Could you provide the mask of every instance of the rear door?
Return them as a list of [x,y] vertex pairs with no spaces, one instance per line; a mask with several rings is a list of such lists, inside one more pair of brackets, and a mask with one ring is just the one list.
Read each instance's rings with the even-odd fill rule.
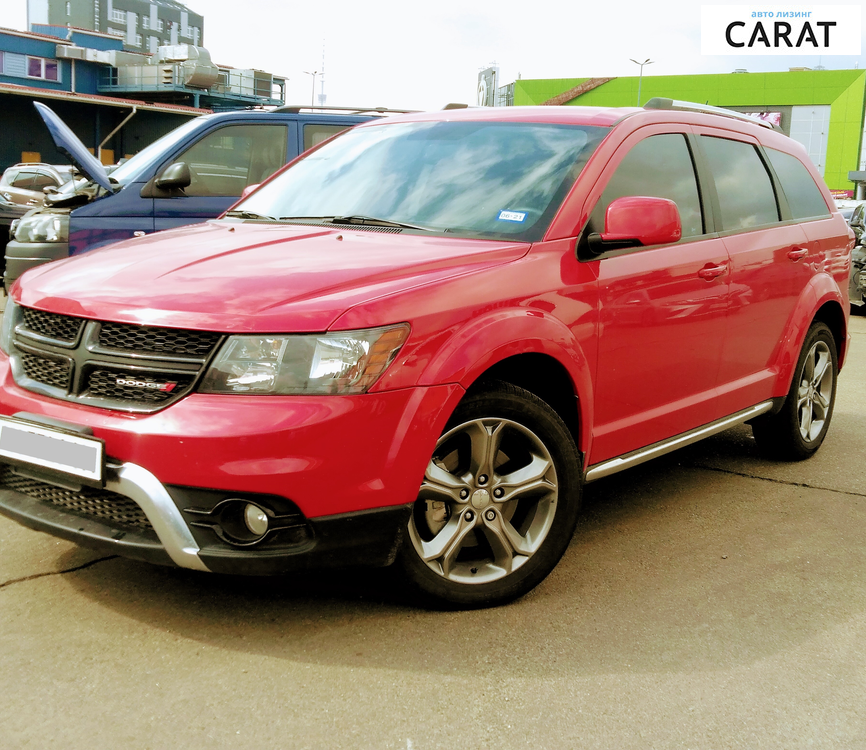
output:
[[678,205],[683,227],[683,238],[674,244],[615,251],[602,256],[599,263],[599,345],[594,424],[590,463],[597,463],[697,427],[719,417],[715,397],[728,296],[728,258],[723,242],[711,231],[712,219],[702,201],[687,126],[658,125],[639,129],[620,146],[601,182],[603,193],[592,211],[589,230],[602,231],[604,211],[614,199],[624,196],[648,196],[668,198]]
[[698,147],[713,178],[707,180],[709,193],[717,208],[716,225],[731,260],[730,303],[719,374],[719,402],[725,414],[733,413],[770,398],[777,374],[774,367],[783,338],[801,292],[813,274],[806,237],[798,221],[792,219],[784,195],[779,191],[763,151],[756,140],[750,136],[709,128],[696,128]]

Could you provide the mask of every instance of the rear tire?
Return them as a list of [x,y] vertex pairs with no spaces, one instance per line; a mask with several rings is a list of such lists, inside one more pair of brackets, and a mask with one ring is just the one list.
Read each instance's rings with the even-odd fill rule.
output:
[[545,402],[523,388],[497,382],[484,391],[466,396],[453,415],[434,449],[397,558],[404,578],[421,604],[438,608],[473,608],[495,606],[522,596],[541,582],[558,563],[573,535],[580,498],[580,457],[570,432],[558,414]]
[[760,450],[769,457],[782,460],[796,461],[811,457],[822,444],[830,424],[835,401],[838,366],[835,340],[830,330],[824,323],[815,322],[808,331],[797,363],[789,392],[782,408],[778,413],[761,416],[752,423],[753,434]]

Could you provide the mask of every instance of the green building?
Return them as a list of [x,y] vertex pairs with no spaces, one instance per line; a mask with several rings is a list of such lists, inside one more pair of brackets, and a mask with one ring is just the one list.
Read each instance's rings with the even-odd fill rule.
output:
[[515,106],[554,104],[589,106],[637,106],[640,84],[640,105],[655,96],[713,105],[743,112],[760,113],[778,123],[784,132],[804,145],[832,191],[853,191],[855,185],[847,179],[849,171],[866,169],[864,146],[864,111],[866,107],[866,70],[804,70],[768,73],[737,72],[726,74],[633,77],[518,80],[513,83],[513,102]]

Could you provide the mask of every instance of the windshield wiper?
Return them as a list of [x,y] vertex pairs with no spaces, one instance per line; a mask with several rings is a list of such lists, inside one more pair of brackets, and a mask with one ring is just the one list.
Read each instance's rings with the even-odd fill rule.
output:
[[280,220],[290,221],[315,220],[323,223],[353,226],[375,226],[413,229],[423,231],[434,231],[429,228],[417,225],[361,215],[351,215],[349,216],[286,216],[280,217]]
[[241,210],[234,210],[226,212],[225,216],[254,220],[277,221],[274,217],[262,215],[252,212]]
[[429,228],[417,225],[361,215],[352,215],[348,216],[337,216],[333,217],[331,223],[336,224],[363,225],[406,228],[424,231],[432,231]]

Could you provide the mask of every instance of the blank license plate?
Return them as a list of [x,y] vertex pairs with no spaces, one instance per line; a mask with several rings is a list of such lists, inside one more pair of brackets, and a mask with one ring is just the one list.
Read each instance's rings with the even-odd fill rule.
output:
[[0,417],[0,456],[9,459],[13,463],[37,466],[75,476],[99,484],[103,483],[104,445],[100,440],[88,438],[3,417]]

